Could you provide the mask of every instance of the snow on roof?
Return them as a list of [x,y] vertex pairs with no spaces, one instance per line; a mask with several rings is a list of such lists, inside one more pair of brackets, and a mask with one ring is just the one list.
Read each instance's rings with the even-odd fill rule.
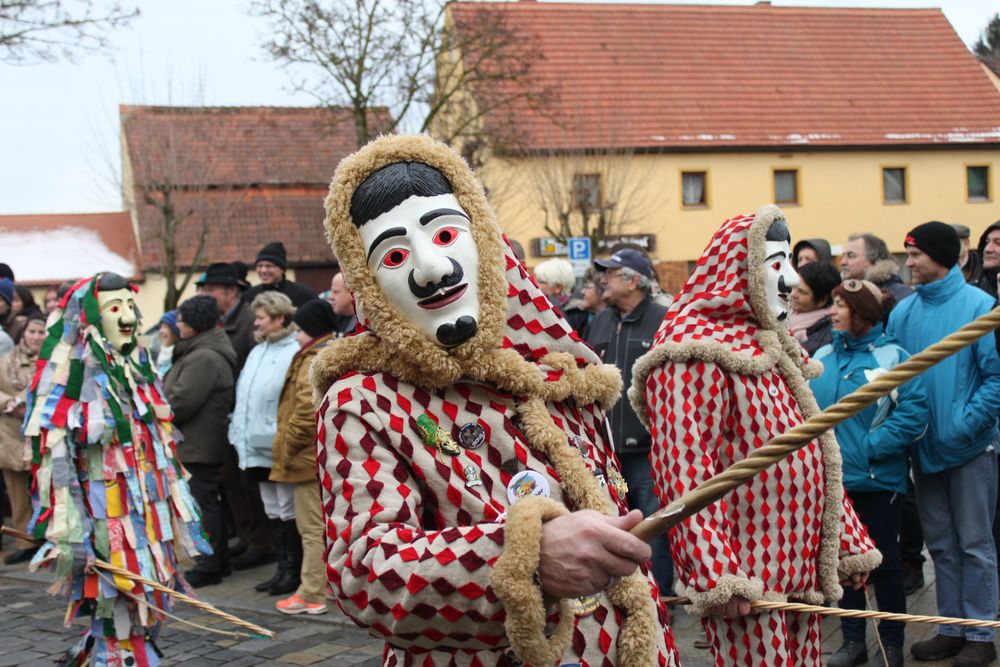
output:
[[47,284],[73,280],[99,272],[115,272],[132,279],[140,276],[140,268],[137,262],[138,252],[128,213],[106,213],[99,214],[21,215],[0,215],[0,260],[10,265],[19,283],[30,284]]

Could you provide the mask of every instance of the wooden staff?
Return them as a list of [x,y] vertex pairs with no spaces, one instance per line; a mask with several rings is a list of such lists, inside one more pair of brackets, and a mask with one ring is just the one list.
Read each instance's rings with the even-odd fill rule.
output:
[[[130,571],[99,559],[94,561],[94,565],[98,568],[121,576],[153,588],[204,611],[215,615],[238,626],[243,627],[260,636],[272,639],[276,636],[274,632],[220,610],[207,602],[194,598]],[[27,541],[39,543],[34,537],[26,533],[4,526],[0,526],[0,532]]]
[[[857,610],[836,608],[789,602],[774,602],[759,600],[750,602],[751,609],[785,611],[851,618],[876,619],[882,619],[892,621],[956,625],[970,627],[1000,628],[1000,621],[994,621],[937,616],[926,616],[866,610]],[[663,602],[669,606],[690,604],[690,599],[686,597],[663,597]]]
[[997,308],[962,327],[958,330],[845,397],[840,401],[785,433],[774,438],[742,460],[704,482],[678,499],[646,518],[630,532],[648,542],[722,497],[775,463],[783,460],[839,423],[848,419],[904,383],[922,373],[928,368],[980,339],[984,335],[1000,327],[1000,308]]

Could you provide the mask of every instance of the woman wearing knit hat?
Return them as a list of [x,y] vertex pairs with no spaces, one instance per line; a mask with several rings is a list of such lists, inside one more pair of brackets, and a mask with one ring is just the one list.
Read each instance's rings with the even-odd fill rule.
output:
[[278,403],[288,368],[299,349],[292,320],[295,309],[288,297],[276,291],[267,291],[257,296],[250,305],[254,315],[255,338],[258,342],[249,355],[237,382],[236,401],[229,428],[229,441],[237,451],[240,469],[246,472],[245,479],[257,483],[264,509],[271,526],[272,548],[279,558],[275,573],[271,578],[256,585],[254,589],[275,595],[291,593],[298,587],[301,562],[301,544],[295,523],[295,511],[292,485],[268,481],[273,462],[273,443],[278,427]]
[[316,408],[313,402],[313,387],[309,376],[312,361],[333,337],[337,319],[329,302],[318,298],[307,302],[297,309],[294,321],[299,330],[295,337],[301,349],[296,353],[286,374],[278,406],[278,430],[273,441],[273,461],[269,481],[290,484],[293,488],[296,526],[301,537],[302,553],[299,576],[300,584],[293,595],[276,603],[277,610],[286,614],[323,614],[328,610],[325,601],[326,573],[324,557],[323,516],[316,476]]
[[[837,426],[834,431],[842,453],[844,485],[855,509],[884,558],[882,564],[870,574],[880,611],[906,613],[906,602],[897,544],[902,496],[906,493],[908,472],[907,453],[911,444],[922,435],[926,427],[927,398],[919,376],[857,415]],[[893,297],[882,292],[872,282],[849,279],[832,290],[833,304],[830,313],[833,329],[833,343],[818,350],[814,358],[823,362],[823,374],[809,383],[820,407],[825,409],[910,357],[883,328],[883,322],[894,303]],[[827,663],[828,667],[849,667],[867,660],[865,620],[844,618],[842,622],[844,642]],[[883,620],[878,627],[884,655],[873,656],[871,664],[899,667],[903,665],[903,623]],[[865,592],[846,589],[839,606],[846,609],[865,609]]]
[[174,345],[180,336],[179,329],[177,323],[177,310],[172,310],[166,312],[162,315],[158,325],[157,335],[160,342],[160,349],[156,361],[156,365],[157,371],[161,378],[164,378],[172,365]]

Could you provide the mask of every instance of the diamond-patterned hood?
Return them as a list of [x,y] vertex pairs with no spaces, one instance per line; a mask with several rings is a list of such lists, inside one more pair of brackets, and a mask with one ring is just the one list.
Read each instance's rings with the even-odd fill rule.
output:
[[[614,367],[604,365],[542,293],[515,256],[502,233],[478,179],[460,156],[443,144],[426,137],[390,135],[379,138],[341,162],[335,174],[326,203],[326,231],[359,307],[360,331],[355,335],[338,341],[322,353],[312,369],[317,392],[323,393],[338,376],[349,370],[383,371],[428,389],[448,386],[463,377],[490,382],[515,393],[557,400],[570,396],[585,403],[599,402],[606,407],[614,403],[620,393],[620,375]],[[478,247],[480,311],[477,334],[454,348],[445,349],[404,318],[383,294],[367,261],[361,236],[350,217],[350,202],[357,187],[372,173],[390,164],[405,161],[423,162],[439,170],[449,181],[459,202],[472,219],[472,233]]]

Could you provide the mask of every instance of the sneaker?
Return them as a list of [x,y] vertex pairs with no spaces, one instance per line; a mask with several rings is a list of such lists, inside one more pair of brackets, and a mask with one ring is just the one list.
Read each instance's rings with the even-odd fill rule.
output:
[[952,667],[984,667],[997,659],[997,652],[993,641],[971,641],[966,642],[956,656]]
[[955,656],[962,650],[966,643],[965,638],[939,634],[931,639],[915,643],[911,647],[911,654],[917,661],[940,661]]
[[903,565],[903,584],[905,596],[911,595],[923,588],[925,584],[922,567],[918,565]]
[[297,594],[293,594],[291,597],[277,602],[276,607],[278,611],[285,614],[294,615],[304,613],[314,615],[325,614],[327,611],[327,605],[322,603],[313,604],[302,600]]
[[863,642],[849,640],[844,642],[839,649],[832,654],[826,665],[828,667],[854,667],[867,662],[868,658],[866,644]]
[[881,651],[876,651],[868,662],[868,667],[897,667],[903,667],[904,661],[903,649],[901,646],[889,645],[884,645],[884,659]]

